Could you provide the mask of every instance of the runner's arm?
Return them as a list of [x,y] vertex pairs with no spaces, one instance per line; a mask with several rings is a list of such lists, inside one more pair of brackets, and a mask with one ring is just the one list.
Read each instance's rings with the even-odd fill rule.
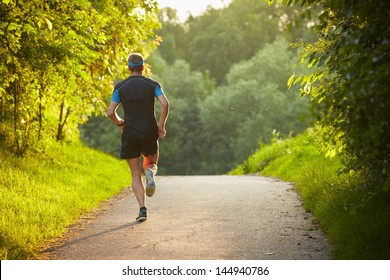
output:
[[170,105],[168,100],[164,93],[156,97],[160,103],[161,109],[160,117],[158,125],[159,133],[159,138],[164,138],[166,134],[166,130],[165,127],[166,123],[169,113],[169,107]]
[[115,123],[120,126],[123,125],[124,121],[124,120],[120,118],[120,117],[117,113],[117,109],[119,105],[119,103],[112,101],[111,101],[107,110],[107,117],[109,118]]

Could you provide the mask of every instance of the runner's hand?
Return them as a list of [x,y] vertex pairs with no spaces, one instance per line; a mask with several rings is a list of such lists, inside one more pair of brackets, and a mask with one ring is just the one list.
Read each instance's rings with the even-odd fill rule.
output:
[[165,137],[166,135],[166,129],[163,127],[159,127],[159,139],[161,139]]

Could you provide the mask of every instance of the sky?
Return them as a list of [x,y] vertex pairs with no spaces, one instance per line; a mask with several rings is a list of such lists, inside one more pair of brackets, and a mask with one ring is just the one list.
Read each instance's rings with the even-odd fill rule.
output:
[[188,16],[189,11],[193,16],[197,16],[207,9],[208,6],[212,6],[214,8],[221,8],[228,5],[232,0],[156,0],[159,4],[159,8],[169,7],[173,8],[177,10],[180,21],[184,22]]

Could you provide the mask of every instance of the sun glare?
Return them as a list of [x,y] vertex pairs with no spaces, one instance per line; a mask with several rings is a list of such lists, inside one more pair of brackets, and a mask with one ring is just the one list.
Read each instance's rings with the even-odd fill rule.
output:
[[195,0],[197,1],[191,0],[157,0],[160,8],[169,7],[176,9],[178,13],[180,20],[184,21],[190,14],[194,16],[198,16],[210,6],[214,8],[221,8],[228,5],[232,0]]

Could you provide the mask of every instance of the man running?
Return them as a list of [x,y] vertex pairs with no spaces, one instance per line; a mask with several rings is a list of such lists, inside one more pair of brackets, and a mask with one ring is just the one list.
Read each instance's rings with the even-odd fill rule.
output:
[[[128,67],[130,72],[130,76],[116,85],[107,111],[107,116],[122,129],[120,157],[127,160],[129,165],[132,177],[132,188],[140,207],[139,215],[135,220],[141,222],[147,220],[147,209],[145,203],[145,186],[142,179],[142,172],[143,170],[146,178],[146,196],[153,196],[156,186],[154,178],[157,171],[157,164],[159,155],[158,146],[158,139],[165,137],[166,133],[165,127],[169,112],[169,102],[158,82],[146,77],[142,75],[144,68],[144,60],[141,54],[137,53],[133,53],[128,58]],[[159,121],[157,122],[155,115],[155,97],[159,101],[161,108]],[[118,104],[122,104],[124,115],[124,121],[117,113]],[[141,159],[143,159],[143,166],[141,166]]]

